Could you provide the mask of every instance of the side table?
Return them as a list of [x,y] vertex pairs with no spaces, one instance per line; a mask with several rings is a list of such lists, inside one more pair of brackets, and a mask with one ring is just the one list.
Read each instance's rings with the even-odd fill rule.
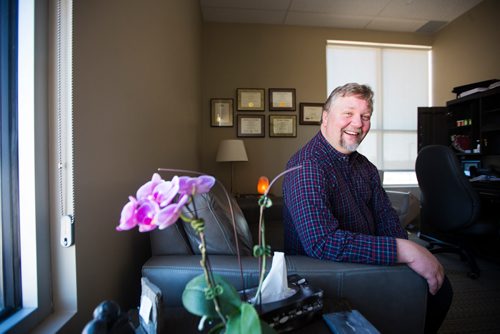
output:
[[[269,196],[273,204],[271,207],[264,210],[264,219],[266,223],[266,235],[272,236],[273,240],[272,245],[274,250],[282,251],[283,239],[284,237],[282,229],[282,221],[283,199],[282,197],[273,196]],[[250,229],[254,243],[258,238],[258,226],[260,214],[260,208],[258,204],[258,201],[261,195],[257,194],[248,194],[244,195],[239,195],[236,200],[246,219]]]

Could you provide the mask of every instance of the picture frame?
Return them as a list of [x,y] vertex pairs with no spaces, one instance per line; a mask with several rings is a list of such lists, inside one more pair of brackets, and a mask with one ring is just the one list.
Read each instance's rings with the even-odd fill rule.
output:
[[265,115],[248,115],[237,115],[237,137],[265,137]]
[[269,111],[296,111],[296,90],[293,88],[269,88]]
[[212,98],[210,101],[210,123],[211,127],[234,127],[234,99],[230,98]]
[[265,88],[237,88],[237,111],[265,111]]
[[320,125],[322,120],[323,107],[323,103],[311,103],[305,102],[299,104],[299,124],[304,125]]
[[269,137],[297,137],[297,119],[296,115],[269,115]]

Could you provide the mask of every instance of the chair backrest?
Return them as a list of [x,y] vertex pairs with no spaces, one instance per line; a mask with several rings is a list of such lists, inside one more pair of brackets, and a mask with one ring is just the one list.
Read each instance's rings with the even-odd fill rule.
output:
[[459,162],[455,154],[449,147],[440,145],[430,145],[422,148],[418,154],[416,161],[415,170],[422,196],[422,222],[429,224],[441,231],[452,231],[461,229],[472,225],[477,218],[480,210],[480,200],[478,194],[473,188],[460,167]]

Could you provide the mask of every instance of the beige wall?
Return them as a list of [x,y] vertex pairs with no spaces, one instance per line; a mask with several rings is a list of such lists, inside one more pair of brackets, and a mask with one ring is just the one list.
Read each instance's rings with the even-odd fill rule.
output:
[[199,169],[199,154],[198,149],[201,109],[201,19],[199,2],[195,0],[183,1],[86,0],[74,2],[74,140],[76,240],[78,315],[64,330],[68,333],[80,332],[85,322],[91,319],[93,308],[103,299],[113,299],[126,309],[138,305],[141,266],[149,255],[149,236],[136,230],[118,233],[114,230],[118,223],[121,209],[131,195],[160,167]]
[[[255,193],[258,176],[265,175],[271,178],[283,171],[287,161],[294,152],[305,143],[319,130],[318,126],[298,125],[296,138],[269,138],[268,115],[273,114],[288,114],[299,115],[298,107],[300,102],[324,102],[327,96],[326,87],[326,66],[325,51],[326,41],[330,39],[427,45],[431,44],[431,37],[414,34],[390,33],[301,27],[288,27],[263,25],[227,24],[203,24],[203,31],[203,118],[201,162],[203,170],[215,175],[228,185],[230,178],[230,163],[216,163],[215,158],[218,144],[221,139],[236,138],[236,126],[232,128],[212,128],[209,123],[210,105],[210,98],[235,98],[237,88],[266,88],[266,112],[252,112],[266,116],[266,138],[243,138],[248,151],[249,161],[234,163],[234,191],[240,193]],[[269,112],[267,105],[267,88],[296,88],[297,111],[293,112]],[[271,190],[275,194],[281,194],[281,181]],[[244,113],[235,111],[235,115]]]
[[434,105],[443,105],[449,100],[455,98],[455,94],[451,92],[454,87],[476,82],[492,79],[500,79],[500,30],[498,26],[498,16],[500,12],[500,0],[485,0],[483,2],[464,15],[459,18],[446,27],[437,35],[433,44],[434,90]]

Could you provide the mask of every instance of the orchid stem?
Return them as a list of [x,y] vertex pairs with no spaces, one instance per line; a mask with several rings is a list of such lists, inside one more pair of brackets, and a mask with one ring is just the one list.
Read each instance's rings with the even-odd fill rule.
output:
[[259,271],[260,269],[259,282],[258,287],[254,298],[256,303],[261,303],[261,296],[260,296],[265,274],[266,268],[266,257],[269,256],[265,239],[265,225],[263,215],[265,208],[273,204],[268,204],[268,194],[272,186],[279,178],[287,173],[302,167],[301,164],[297,166],[293,167],[286,170],[277,175],[271,182],[267,188],[263,195],[259,201],[260,208],[259,225],[259,246],[260,250],[259,259]]
[[[267,255],[265,251],[259,256],[259,271],[260,269],[259,282],[258,287],[255,296],[255,303],[261,303],[261,296],[260,296],[264,279],[266,266],[266,259]],[[259,245],[262,249],[266,249],[265,236],[265,226],[263,216],[265,206],[261,204],[260,210],[259,225],[259,229],[260,233],[259,238],[260,240]]]
[[[207,263],[206,246],[205,237],[203,232],[200,232],[199,235],[201,243],[200,247],[201,255],[200,265],[202,266],[204,273],[206,282],[209,289],[213,289],[216,285],[216,283],[213,277],[207,267]],[[226,325],[226,320],[224,316],[221,311],[217,296],[214,296],[213,301],[215,310],[219,316],[222,322]]]

